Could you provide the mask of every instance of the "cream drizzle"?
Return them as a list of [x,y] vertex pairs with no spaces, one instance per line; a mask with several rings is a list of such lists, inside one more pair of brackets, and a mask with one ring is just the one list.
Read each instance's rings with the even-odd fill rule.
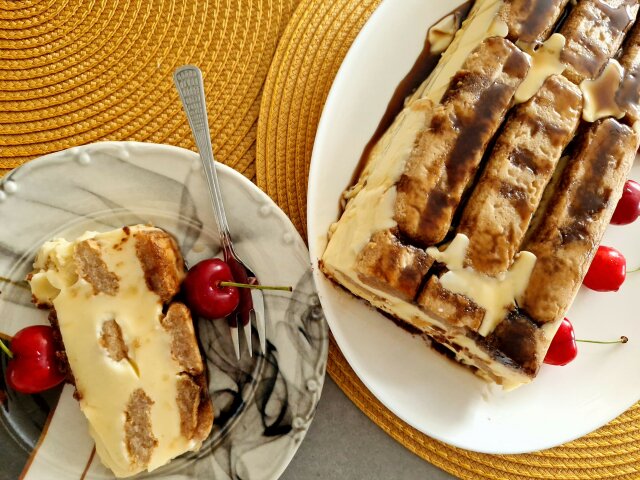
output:
[[527,75],[516,91],[513,101],[517,104],[526,102],[538,92],[547,78],[555,74],[562,74],[566,66],[560,59],[561,53],[565,45],[566,41],[565,37],[559,33],[555,33],[536,50],[531,53],[531,66]]
[[485,315],[479,330],[480,335],[488,336],[502,320],[524,292],[528,284],[531,273],[535,265],[536,259],[535,255],[526,251],[520,252],[509,270],[495,277],[491,277],[480,273],[469,267],[465,267],[464,264],[469,243],[469,238],[463,234],[457,234],[453,241],[442,251],[435,247],[428,248],[427,253],[438,261],[445,264],[449,271],[439,278],[441,285],[449,291],[466,296],[485,310]]

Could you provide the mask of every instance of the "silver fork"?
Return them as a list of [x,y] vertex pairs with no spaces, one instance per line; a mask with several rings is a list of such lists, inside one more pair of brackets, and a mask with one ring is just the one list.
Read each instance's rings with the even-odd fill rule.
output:
[[[246,266],[235,253],[227,221],[215,166],[208,121],[202,73],[199,68],[191,65],[185,65],[176,70],[173,77],[197,147],[202,161],[209,189],[214,215],[219,233],[224,259],[232,271],[235,281],[240,283],[259,284],[258,278],[251,269]],[[266,352],[266,326],[264,312],[264,300],[261,290],[240,288],[240,302],[238,307],[227,320],[229,325],[236,357],[240,360],[240,344],[239,331],[242,326],[250,356],[252,355],[251,329],[251,320],[255,319],[262,353]]]

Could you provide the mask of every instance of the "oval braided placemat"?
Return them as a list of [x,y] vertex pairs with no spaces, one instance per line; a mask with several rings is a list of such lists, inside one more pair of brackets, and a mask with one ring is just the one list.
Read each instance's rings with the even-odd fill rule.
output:
[[[316,129],[326,97],[342,60],[356,35],[378,4],[380,0],[336,0],[329,2],[302,0],[283,35],[266,81],[258,128],[256,171],[258,184],[287,212],[301,233],[306,234],[306,193],[310,159]],[[454,448],[430,438],[401,421],[387,409],[370,393],[353,372],[333,341],[330,349],[328,371],[341,388],[358,407],[391,436],[416,454],[443,469],[463,479],[567,479],[640,478],[640,405],[635,406],[608,425],[587,436],[563,446],[535,454],[500,456],[479,454]]]
[[172,82],[172,71],[184,63],[195,63],[204,71],[212,135],[217,158],[248,176],[254,178],[255,142],[261,90],[280,36],[299,0],[0,0],[0,175],[32,158],[77,145],[103,140],[135,140],[169,144],[194,149],[193,143]]

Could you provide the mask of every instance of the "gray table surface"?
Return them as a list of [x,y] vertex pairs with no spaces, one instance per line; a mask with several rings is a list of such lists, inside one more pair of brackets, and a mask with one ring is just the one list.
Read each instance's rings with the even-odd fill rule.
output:
[[298,452],[280,479],[285,480],[330,479],[361,480],[392,479],[413,480],[450,480],[455,478],[416,456],[390,437],[354,405],[327,375],[316,416]]

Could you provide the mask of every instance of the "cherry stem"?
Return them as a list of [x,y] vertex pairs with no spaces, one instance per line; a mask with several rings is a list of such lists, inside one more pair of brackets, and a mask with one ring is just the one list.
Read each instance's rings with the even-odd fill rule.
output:
[[246,288],[262,290],[272,290],[285,291],[292,292],[292,286],[273,286],[255,285],[239,283],[226,281],[222,281],[217,284],[222,287],[231,287]]
[[14,355],[13,355],[12,351],[8,348],[2,340],[0,340],[0,349],[11,359],[12,359]]
[[7,283],[21,288],[28,289],[29,289],[28,282],[24,281],[17,282],[7,278],[0,276],[0,282],[5,283]]
[[640,267],[636,268],[632,270],[628,270],[626,271],[627,275],[629,273],[634,273],[640,271]]
[[586,343],[599,344],[616,344],[620,343],[623,344],[628,343],[629,339],[625,336],[621,336],[620,339],[613,341],[602,341],[588,340],[576,339],[576,342]]

